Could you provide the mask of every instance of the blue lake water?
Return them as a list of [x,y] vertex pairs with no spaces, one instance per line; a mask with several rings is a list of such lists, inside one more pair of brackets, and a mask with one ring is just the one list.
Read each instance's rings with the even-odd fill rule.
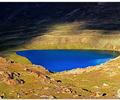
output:
[[84,68],[88,66],[92,66],[100,64],[105,62],[111,59],[112,58],[116,57],[117,55],[114,54],[110,52],[105,51],[101,51],[85,50],[27,50],[23,51],[17,51],[16,53],[21,56],[23,56],[29,59],[33,64],[40,65],[44,66],[44,67],[50,71],[54,72],[58,72],[62,71],[69,70],[77,68]]

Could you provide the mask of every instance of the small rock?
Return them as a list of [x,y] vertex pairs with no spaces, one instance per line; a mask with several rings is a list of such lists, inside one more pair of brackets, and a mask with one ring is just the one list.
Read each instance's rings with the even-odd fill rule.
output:
[[51,96],[45,95],[41,95],[43,96],[39,96],[43,99],[55,99],[57,97],[50,95]]
[[54,78],[50,78],[51,81],[55,81],[55,79]]
[[17,92],[17,97],[20,98],[20,94],[18,93]]
[[108,94],[104,93],[103,92],[102,96],[106,96]]
[[92,93],[92,91],[85,88],[82,88],[82,90]]
[[29,93],[30,92],[25,92],[25,95],[28,95]]
[[108,87],[106,86],[110,86],[108,84],[104,83],[103,82],[103,86]]
[[77,96],[81,96],[83,95],[79,95]]
[[24,84],[26,82],[22,79],[16,79],[16,81],[20,84]]
[[14,61],[11,61],[11,63],[14,63]]
[[51,95],[50,97],[49,95],[49,99],[55,99],[56,97]]
[[48,99],[48,96],[46,95],[41,95],[40,97],[43,99]]
[[58,95],[60,92],[61,91],[57,91]]
[[0,99],[4,99],[5,97],[5,93],[3,93],[0,97]]
[[56,82],[61,83],[63,81],[59,80],[56,80]]
[[3,92],[1,96],[0,94],[0,98],[2,99],[5,98],[5,94]]
[[99,87],[100,86],[95,86],[93,87],[98,89]]
[[40,94],[33,94],[37,96]]
[[24,80],[20,79],[21,84],[24,84],[26,82]]
[[75,97],[73,98],[78,97],[80,96],[76,94],[72,96]]
[[95,97],[100,97],[101,95],[101,93],[100,92],[96,92],[95,95]]
[[5,96],[0,96],[0,99],[3,99],[4,97]]
[[120,89],[118,89],[117,92],[117,97],[120,98]]
[[4,71],[0,71],[0,75],[4,74]]
[[61,93],[72,93],[73,92],[71,88],[63,88],[63,92]]
[[120,66],[117,67],[120,68]]

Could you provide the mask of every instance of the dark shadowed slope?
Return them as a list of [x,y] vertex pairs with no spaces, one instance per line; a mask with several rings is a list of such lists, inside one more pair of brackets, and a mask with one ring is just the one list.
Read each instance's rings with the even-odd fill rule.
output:
[[85,29],[94,30],[119,30],[120,22],[119,24],[120,17],[119,19],[120,13],[120,3],[0,3],[0,50],[6,50],[14,47],[21,46],[21,45],[30,42],[28,41],[35,37],[40,36],[47,32],[49,28],[50,27],[55,24],[64,23],[70,22],[69,23],[76,21],[79,22],[83,22],[85,23],[80,26],[85,30]]

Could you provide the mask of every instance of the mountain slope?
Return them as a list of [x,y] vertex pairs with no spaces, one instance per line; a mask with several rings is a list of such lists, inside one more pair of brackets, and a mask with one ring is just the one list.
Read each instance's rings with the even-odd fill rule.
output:
[[53,73],[49,72],[41,66],[34,65],[27,59],[20,56],[16,54],[16,51],[30,49],[88,49],[107,50],[120,51],[120,27],[119,19],[120,13],[120,3],[13,3],[0,3],[1,12],[0,17],[0,55],[6,58],[0,58],[0,97],[3,98],[52,98],[50,99],[57,98],[120,98],[120,88],[119,84],[120,68],[120,57],[114,59],[104,64],[97,66],[90,67],[82,69],[74,69],[66,72],[57,73]]

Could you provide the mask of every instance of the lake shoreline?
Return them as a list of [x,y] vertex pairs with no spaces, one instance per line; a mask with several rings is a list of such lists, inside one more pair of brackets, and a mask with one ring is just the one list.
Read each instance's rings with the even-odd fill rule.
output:
[[[16,61],[18,61],[19,62],[19,61],[24,61],[22,62],[23,64],[31,64],[32,65],[32,62],[25,57],[18,55],[16,53],[14,53],[12,55],[8,57],[8,60],[9,58],[14,58],[17,59]],[[116,50],[116,51],[113,51],[113,50],[99,50],[97,49],[97,50],[94,49],[58,49],[58,50],[88,50],[89,51],[89,50],[92,50],[92,51],[108,51],[108,52],[115,52],[115,53],[119,53],[119,51]],[[94,69],[94,68],[91,67],[91,66],[89,66],[85,68],[75,68],[75,69],[71,69],[72,70],[62,71],[62,72],[54,72],[54,73],[62,73],[62,72],[64,73],[64,72],[68,72],[68,73],[71,72],[71,71],[76,70],[78,69],[82,71],[82,70],[87,70],[91,68],[91,69]],[[104,63],[101,64],[100,65],[97,65],[92,67],[96,67],[95,69],[98,68],[97,66],[103,66],[104,65]],[[55,49],[46,49],[46,50],[55,50]],[[32,50],[39,50],[39,49],[32,49]],[[116,58],[116,57],[110,60],[110,61]],[[109,62],[109,61],[105,62],[106,63]],[[26,50],[28,50],[27,48]],[[15,51],[12,51],[15,52]],[[10,59],[13,60],[13,59]],[[24,63],[24,62],[26,62]],[[45,67],[43,66],[45,68]],[[42,49],[41,49],[42,50]],[[21,51],[21,50],[20,50]],[[21,62],[20,62],[21,63]],[[90,67],[90,68],[89,68]]]

